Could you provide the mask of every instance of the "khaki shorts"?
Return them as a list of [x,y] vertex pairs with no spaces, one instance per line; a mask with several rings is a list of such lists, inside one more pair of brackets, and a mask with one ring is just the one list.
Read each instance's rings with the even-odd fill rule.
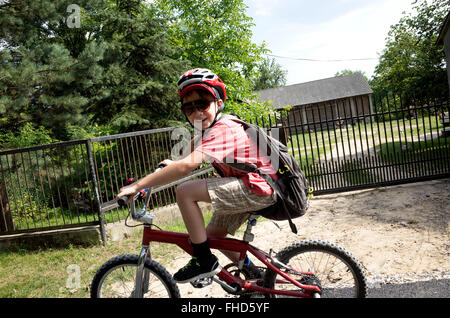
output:
[[248,219],[252,211],[257,211],[272,205],[276,202],[275,195],[263,196],[257,194],[247,188],[242,180],[231,177],[229,178],[206,178],[208,191],[214,212],[209,224],[225,228],[229,234],[234,235],[235,231]]

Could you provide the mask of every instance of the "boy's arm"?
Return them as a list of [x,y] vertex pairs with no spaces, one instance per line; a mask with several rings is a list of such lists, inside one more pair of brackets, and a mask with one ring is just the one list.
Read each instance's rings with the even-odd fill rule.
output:
[[129,196],[130,198],[138,192],[143,189],[165,184],[175,181],[185,176],[197,168],[202,164],[204,157],[204,153],[197,151],[193,151],[191,154],[180,160],[171,162],[171,164],[156,172],[148,175],[140,179],[136,182],[128,186],[121,188],[116,197],[118,199],[123,196]]

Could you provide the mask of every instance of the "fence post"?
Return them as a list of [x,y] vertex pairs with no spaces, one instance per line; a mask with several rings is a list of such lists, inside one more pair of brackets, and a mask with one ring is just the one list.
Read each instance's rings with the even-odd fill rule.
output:
[[0,232],[5,232],[12,231],[16,228],[15,227],[10,208],[9,201],[7,193],[6,184],[3,182],[4,178],[3,179],[0,183]]
[[96,205],[98,208],[98,213],[100,228],[100,232],[103,243],[106,243],[106,234],[101,205],[97,179],[96,174],[91,146],[91,142],[88,138],[86,141],[86,145],[89,162],[92,178],[94,189],[94,194]]

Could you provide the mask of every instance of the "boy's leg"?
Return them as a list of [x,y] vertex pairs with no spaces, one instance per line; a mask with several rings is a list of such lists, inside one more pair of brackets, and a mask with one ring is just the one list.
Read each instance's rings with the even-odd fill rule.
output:
[[211,202],[207,189],[206,180],[193,180],[183,183],[178,187],[176,192],[177,202],[190,237],[194,251],[192,260],[184,267],[174,274],[174,279],[180,283],[184,283],[207,277],[213,276],[221,270],[216,257],[211,252],[208,243],[202,212],[198,205],[198,201],[207,202]]
[[192,243],[203,243],[207,238],[203,215],[201,210],[198,205],[198,201],[205,202],[211,202],[205,180],[192,180],[179,185],[176,191],[176,196],[177,202]]
[[[269,206],[275,202],[272,197],[262,197],[255,194],[246,188],[242,181],[235,178],[211,178],[213,179],[194,180],[184,183],[177,188],[177,202],[179,206],[194,249],[194,257],[188,265],[174,275],[175,280],[179,282],[187,282],[195,280],[201,277],[209,277],[220,271],[220,267],[217,262],[217,258],[210,252],[207,239],[207,230],[205,229],[203,216],[197,202],[201,201],[206,202],[211,202],[215,212],[208,226],[208,235],[220,237],[225,237],[227,233],[232,234],[248,219],[248,207],[253,207],[254,211]],[[238,260],[238,255],[232,252],[224,254],[233,261]],[[197,255],[199,259],[208,260],[197,263]],[[200,263],[207,264],[202,267]],[[216,213],[221,211],[220,215]]]
[[[206,180],[194,180],[182,184],[177,189],[177,201],[192,243],[198,244],[206,241],[207,236],[220,237],[226,237],[228,233],[226,227],[216,226],[210,223],[205,231],[204,220],[201,210],[196,202],[211,202],[207,187],[207,183]],[[235,263],[239,260],[239,252],[220,251]]]

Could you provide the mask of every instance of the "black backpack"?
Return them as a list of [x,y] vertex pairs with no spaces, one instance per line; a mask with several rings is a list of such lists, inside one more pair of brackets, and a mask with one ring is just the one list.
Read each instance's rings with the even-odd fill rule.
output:
[[[288,151],[287,147],[274,138],[270,136],[260,127],[251,124],[229,115],[224,115],[218,120],[230,119],[238,123],[242,124],[246,132],[253,141],[260,147],[267,150],[267,154],[272,159],[272,163],[277,163],[279,168],[276,173],[278,178],[276,180],[269,175],[261,171],[253,164],[236,162],[233,160],[224,160],[224,163],[228,165],[232,168],[240,171],[258,173],[273,189],[277,197],[277,201],[274,205],[255,212],[255,213],[272,220],[289,220],[289,222],[292,232],[297,233],[297,229],[292,219],[304,215],[309,206],[309,199],[312,195],[312,191],[308,184],[306,179],[296,160]],[[278,163],[273,161],[278,159]]]

